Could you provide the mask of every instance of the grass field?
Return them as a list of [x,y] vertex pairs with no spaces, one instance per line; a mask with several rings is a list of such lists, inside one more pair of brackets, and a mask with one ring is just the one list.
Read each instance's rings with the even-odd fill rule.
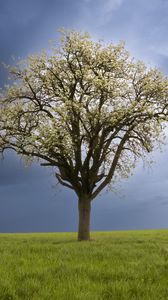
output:
[[168,299],[168,230],[156,230],[150,231],[141,231],[93,232],[92,237],[94,240],[90,242],[77,242],[75,233],[18,234],[0,234],[0,300],[44,300],[63,300],[97,300],[107,299],[122,300],[129,299],[150,300]]

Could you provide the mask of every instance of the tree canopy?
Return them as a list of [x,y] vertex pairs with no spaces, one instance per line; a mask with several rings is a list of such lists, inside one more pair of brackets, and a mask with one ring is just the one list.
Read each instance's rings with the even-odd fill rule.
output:
[[80,200],[84,195],[91,201],[114,179],[128,176],[138,159],[143,157],[160,144],[164,135],[164,127],[167,121],[168,107],[168,78],[155,68],[147,68],[144,63],[135,61],[125,49],[124,43],[106,45],[102,42],[93,42],[89,35],[73,31],[63,31],[60,44],[54,47],[52,54],[45,53],[29,56],[27,60],[9,69],[14,83],[3,91],[0,98],[0,146],[1,152],[9,148],[15,150],[19,155],[40,161],[42,165],[50,166],[54,168],[57,179],[63,185],[75,191]]

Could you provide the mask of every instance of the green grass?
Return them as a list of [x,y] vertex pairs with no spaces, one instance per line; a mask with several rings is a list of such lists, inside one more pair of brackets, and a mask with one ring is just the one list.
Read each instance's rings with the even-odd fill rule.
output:
[[168,299],[168,230],[148,230],[144,231],[92,232],[93,241],[89,242],[77,242],[75,233],[18,234],[0,234],[0,300],[53,300],[97,300],[108,299],[113,300],[122,299],[150,300]]

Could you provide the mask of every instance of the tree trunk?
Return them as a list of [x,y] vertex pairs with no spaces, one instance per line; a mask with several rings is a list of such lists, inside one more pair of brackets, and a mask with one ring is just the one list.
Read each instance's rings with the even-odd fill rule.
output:
[[91,205],[91,201],[88,196],[82,196],[84,197],[80,197],[78,203],[79,217],[78,234],[78,241],[84,241],[90,240],[90,219]]

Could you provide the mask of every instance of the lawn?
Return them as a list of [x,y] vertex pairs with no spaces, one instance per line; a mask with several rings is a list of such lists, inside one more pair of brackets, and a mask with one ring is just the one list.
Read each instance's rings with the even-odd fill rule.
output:
[[92,242],[76,242],[76,233],[12,234],[0,234],[0,300],[62,300],[101,300],[106,299],[115,300],[122,299],[150,300],[168,299],[168,230],[147,230],[139,231],[92,232]]

